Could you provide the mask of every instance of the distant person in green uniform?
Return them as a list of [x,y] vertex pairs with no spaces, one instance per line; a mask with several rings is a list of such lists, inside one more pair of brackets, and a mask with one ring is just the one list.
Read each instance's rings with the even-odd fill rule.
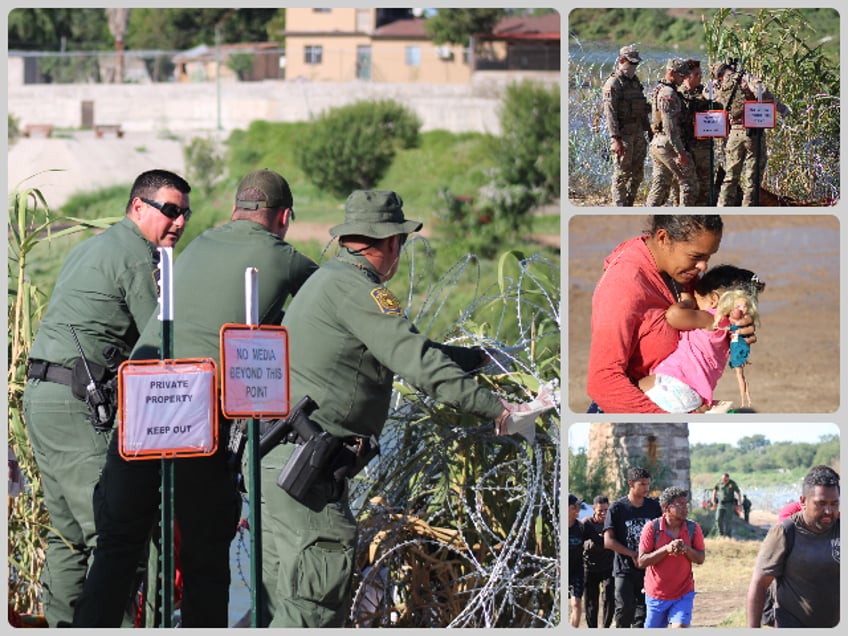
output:
[[[255,267],[258,271],[258,324],[280,325],[285,304],[317,269],[317,265],[283,240],[294,216],[291,190],[282,176],[270,170],[262,170],[246,175],[238,185],[230,223],[208,229],[191,242],[177,260],[174,270],[173,358],[212,358],[219,363],[220,329],[226,323],[245,323],[245,269]],[[216,453],[206,457],[179,458],[174,461],[174,511],[180,534],[179,554],[183,584],[180,609],[182,627],[229,627],[228,606],[230,582],[229,551],[241,513],[241,498],[237,490],[237,469],[229,459],[227,444],[231,422],[219,413],[219,441]],[[94,562],[74,617],[74,627],[116,627],[133,579],[135,566],[141,558],[155,522],[160,501],[160,461],[126,461],[118,454],[117,439],[113,439],[103,473],[94,494],[98,539]],[[160,358],[160,322],[155,314],[148,322],[131,357],[140,360]]]
[[[156,273],[159,246],[173,246],[179,241],[189,217],[189,184],[180,176],[164,170],[152,170],[139,174],[132,186],[122,220],[73,248],[65,260],[29,354],[23,402],[24,419],[42,483],[48,515],[46,559],[42,572],[43,608],[49,627],[70,627],[76,601],[81,594],[96,542],[92,493],[105,460],[111,433],[111,419],[96,430],[85,398],[88,381],[73,334],[77,337],[83,352],[101,388],[114,373],[107,360],[107,347],[111,347],[117,363],[127,358],[144,326],[157,307]],[[121,600],[126,605],[128,593]]]
[[739,488],[735,481],[730,478],[728,473],[724,473],[720,481],[715,486],[713,490],[713,501],[716,511],[716,526],[718,527],[720,535],[730,537],[732,536],[731,528],[733,519],[736,515],[737,506],[741,506],[742,502],[742,496]]
[[[394,375],[398,374],[429,396],[494,423],[495,434],[507,434],[510,414],[523,406],[505,402],[478,384],[472,373],[488,361],[483,349],[448,346],[427,339],[402,313],[400,302],[385,285],[396,273],[402,247],[408,235],[421,229],[423,223],[405,218],[401,197],[393,191],[353,191],[345,203],[345,222],[330,229],[331,236],[339,237],[339,252],[320,267],[292,301],[283,322],[289,333],[291,395],[293,404],[308,396],[318,405],[308,419],[345,448],[366,448],[380,435],[388,415]],[[313,482],[297,498],[276,484],[284,466],[288,475],[304,452],[304,441],[299,435],[296,441],[278,444],[262,460],[263,578],[270,627],[341,627],[350,612],[357,526],[348,502],[348,480],[366,460],[339,453],[322,463]],[[305,483],[296,479],[294,487]]]

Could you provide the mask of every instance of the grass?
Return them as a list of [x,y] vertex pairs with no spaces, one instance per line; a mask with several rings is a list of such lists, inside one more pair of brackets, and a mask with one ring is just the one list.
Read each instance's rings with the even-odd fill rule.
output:
[[745,601],[752,572],[760,546],[760,541],[754,540],[741,541],[724,537],[709,537],[705,539],[706,555],[704,564],[694,567],[694,574],[696,594],[692,627],[746,627]]

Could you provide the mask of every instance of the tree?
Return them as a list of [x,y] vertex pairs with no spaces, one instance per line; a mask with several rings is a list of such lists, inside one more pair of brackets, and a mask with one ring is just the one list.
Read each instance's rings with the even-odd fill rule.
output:
[[763,434],[757,434],[740,438],[737,444],[741,452],[752,452],[756,451],[763,452],[764,449],[772,443]]
[[116,68],[114,80],[115,83],[122,83],[124,76],[124,39],[127,29],[131,9],[125,8],[105,8],[108,19],[108,24],[109,30],[115,40],[116,60]]
[[103,50],[111,48],[112,44],[109,34],[106,16],[102,9],[59,9],[24,8],[12,10],[8,15],[8,49],[13,50],[44,51]]
[[425,28],[428,34],[436,44],[448,43],[466,45],[472,36],[483,33],[490,33],[494,27],[506,14],[506,10],[497,8],[481,8],[477,9],[440,9],[434,14],[426,19]]
[[299,150],[298,159],[301,167],[312,183],[340,197],[346,197],[352,189],[371,189],[385,173],[392,162],[398,148],[411,148],[417,145],[421,121],[415,113],[398,102],[391,100],[363,100],[349,105],[331,109],[313,124],[308,140]]

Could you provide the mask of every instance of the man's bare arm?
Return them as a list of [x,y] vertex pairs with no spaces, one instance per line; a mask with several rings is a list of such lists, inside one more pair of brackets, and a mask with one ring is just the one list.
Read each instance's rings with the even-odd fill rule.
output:
[[757,628],[761,627],[762,614],[765,602],[766,591],[774,579],[773,576],[766,575],[755,568],[747,593],[747,622],[749,628]]

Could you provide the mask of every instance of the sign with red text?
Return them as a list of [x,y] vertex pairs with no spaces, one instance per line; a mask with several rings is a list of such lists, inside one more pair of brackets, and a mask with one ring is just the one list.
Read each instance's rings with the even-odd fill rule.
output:
[[726,138],[729,133],[729,119],[725,110],[709,110],[711,111],[695,112],[695,137],[699,139],[716,138]]
[[227,418],[249,417],[264,418],[282,418],[288,415],[290,407],[289,384],[289,359],[288,336],[286,327],[266,325],[255,326],[227,324],[220,331],[221,361],[222,411]]
[[776,107],[775,103],[771,102],[745,101],[744,105],[743,118],[743,125],[747,128],[774,128],[776,121]]
[[126,460],[203,456],[211,455],[216,451],[218,441],[217,418],[217,366],[212,358],[195,359],[127,361],[120,365],[118,375],[118,419],[119,453]]

